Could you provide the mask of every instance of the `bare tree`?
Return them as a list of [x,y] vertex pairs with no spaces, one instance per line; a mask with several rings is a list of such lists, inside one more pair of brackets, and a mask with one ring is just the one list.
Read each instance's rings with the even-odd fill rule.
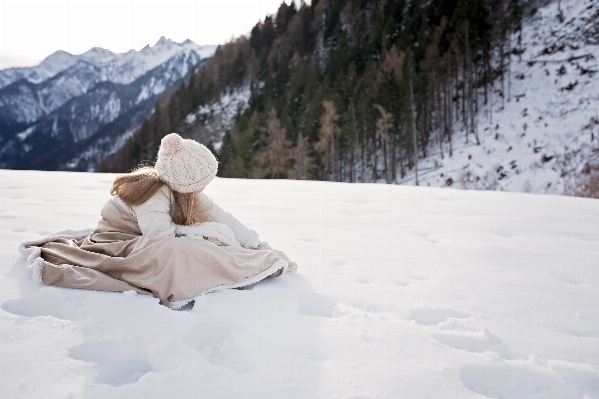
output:
[[421,69],[431,77],[431,93],[430,97],[431,101],[431,109],[434,113],[434,128],[437,132],[437,137],[441,157],[443,160],[443,139],[444,131],[442,127],[442,120],[443,110],[441,104],[441,95],[442,89],[440,81],[442,80],[440,68],[439,47],[440,40],[448,22],[447,18],[443,16],[438,27],[434,31],[431,41],[427,46],[425,50],[425,57],[421,62]]
[[313,163],[313,158],[310,154],[311,146],[309,142],[308,138],[304,137],[302,132],[300,132],[298,138],[298,142],[296,147],[292,151],[292,156],[295,162],[293,170],[293,178],[300,180],[304,180],[308,179],[310,171],[312,167]]
[[336,142],[341,132],[341,130],[337,124],[339,118],[334,103],[328,100],[323,100],[322,104],[325,110],[319,119],[321,127],[319,131],[319,140],[314,147],[321,156],[323,161],[323,165],[333,172],[334,180],[339,181],[339,173],[336,162],[337,152]]
[[267,132],[266,146],[260,155],[259,162],[263,177],[280,178],[286,176],[289,170],[292,157],[291,149],[292,143],[286,137],[286,129],[282,127],[273,106],[270,111],[267,121],[266,134]]
[[380,112],[381,116],[376,123],[377,128],[376,135],[377,139],[380,139],[382,143],[383,151],[384,170],[386,182],[389,184],[393,181],[393,174],[388,161],[388,132],[394,126],[391,122],[392,118],[392,114],[386,111],[382,105],[378,104],[372,105]]

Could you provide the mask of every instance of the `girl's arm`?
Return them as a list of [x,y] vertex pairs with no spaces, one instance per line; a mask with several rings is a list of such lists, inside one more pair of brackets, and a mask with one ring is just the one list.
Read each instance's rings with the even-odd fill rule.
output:
[[167,186],[164,186],[151,198],[143,204],[132,207],[136,215],[138,224],[143,236],[175,236],[175,230],[176,226],[170,215],[170,210],[171,196],[170,191]]
[[211,221],[227,225],[234,233],[236,240],[245,248],[256,249],[261,243],[257,232],[247,227],[232,215],[232,214],[225,211],[221,208],[208,197],[204,193],[200,193],[199,196],[200,203],[203,209],[208,209],[208,216]]

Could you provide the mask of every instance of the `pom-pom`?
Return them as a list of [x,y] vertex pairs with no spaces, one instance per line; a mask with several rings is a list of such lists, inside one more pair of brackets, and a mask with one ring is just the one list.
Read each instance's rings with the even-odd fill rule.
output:
[[176,133],[171,133],[164,137],[161,141],[161,145],[160,149],[164,154],[169,156],[174,154],[178,151],[181,146],[182,142],[182,138]]

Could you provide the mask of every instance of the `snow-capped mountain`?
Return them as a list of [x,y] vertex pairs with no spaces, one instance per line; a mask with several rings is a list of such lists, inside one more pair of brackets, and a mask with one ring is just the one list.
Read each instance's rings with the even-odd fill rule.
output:
[[[16,68],[0,71],[0,166],[12,168],[60,168],[67,161],[65,156],[72,153],[71,147],[92,137],[102,129],[104,135],[121,136],[151,114],[156,97],[170,86],[177,85],[193,71],[203,59],[212,55],[217,46],[200,46],[188,40],[182,43],[176,43],[163,37],[153,46],[147,46],[139,52],[134,50],[121,54],[115,54],[105,49],[94,48],[83,54],[76,56],[63,52],[55,52],[35,68]],[[118,120],[114,127],[109,126]]]
[[162,36],[154,46],[148,45],[139,51],[133,50],[120,54],[116,54],[106,49],[95,47],[80,55],[73,55],[61,50],[55,52],[42,61],[39,66],[22,68],[10,68],[0,71],[0,89],[20,80],[24,79],[32,83],[40,83],[71,67],[79,61],[83,61],[92,65],[103,68],[103,75],[105,79],[118,83],[130,83],[143,74],[161,64],[182,50],[193,50],[202,58],[210,57],[214,52],[217,46],[211,45],[200,46],[189,40],[179,43],[174,42]]

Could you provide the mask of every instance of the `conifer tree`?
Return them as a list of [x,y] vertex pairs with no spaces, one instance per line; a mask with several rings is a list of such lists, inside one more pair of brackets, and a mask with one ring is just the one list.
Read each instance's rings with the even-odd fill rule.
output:
[[388,132],[394,126],[391,122],[392,117],[391,113],[387,112],[383,106],[379,104],[374,104],[374,107],[379,111],[381,115],[379,119],[378,118],[376,123],[377,131],[377,138],[382,141],[383,152],[384,168],[385,178],[387,183],[391,183],[393,180],[393,173],[392,168],[388,161]]
[[414,99],[413,90],[413,76],[414,72],[413,61],[413,54],[409,49],[407,56],[408,61],[407,64],[407,73],[409,89],[409,96],[410,106],[412,139],[413,149],[414,164],[415,178],[415,185],[419,185],[418,178],[418,140],[416,128],[416,107]]
[[[425,157],[431,141],[437,140],[441,155],[453,155],[452,140],[459,122],[465,127],[466,139],[472,133],[477,143],[476,115],[480,112],[477,97],[484,95],[486,107],[490,106],[489,89],[497,73],[490,66],[497,66],[501,75],[511,67],[503,63],[504,54],[512,52],[506,39],[521,32],[521,21],[530,3],[523,0],[453,0],[441,1],[315,0],[308,4],[281,5],[275,16],[267,16],[252,29],[248,37],[241,37],[219,47],[213,57],[203,63],[185,84],[160,96],[155,105],[155,112],[113,157],[111,170],[125,171],[141,160],[154,160],[161,137],[184,126],[183,119],[203,105],[215,103],[223,95],[248,85],[251,95],[247,104],[233,119],[219,149],[220,175],[234,177],[283,177],[331,179],[341,181],[372,181],[384,176],[387,182],[396,181],[396,173],[405,176],[406,168],[416,167],[419,155]],[[220,117],[203,114],[211,129]],[[311,169],[311,155],[318,155],[318,168]],[[394,128],[383,129],[392,119]],[[518,43],[514,55],[522,50]],[[508,100],[511,86],[508,78]]]

